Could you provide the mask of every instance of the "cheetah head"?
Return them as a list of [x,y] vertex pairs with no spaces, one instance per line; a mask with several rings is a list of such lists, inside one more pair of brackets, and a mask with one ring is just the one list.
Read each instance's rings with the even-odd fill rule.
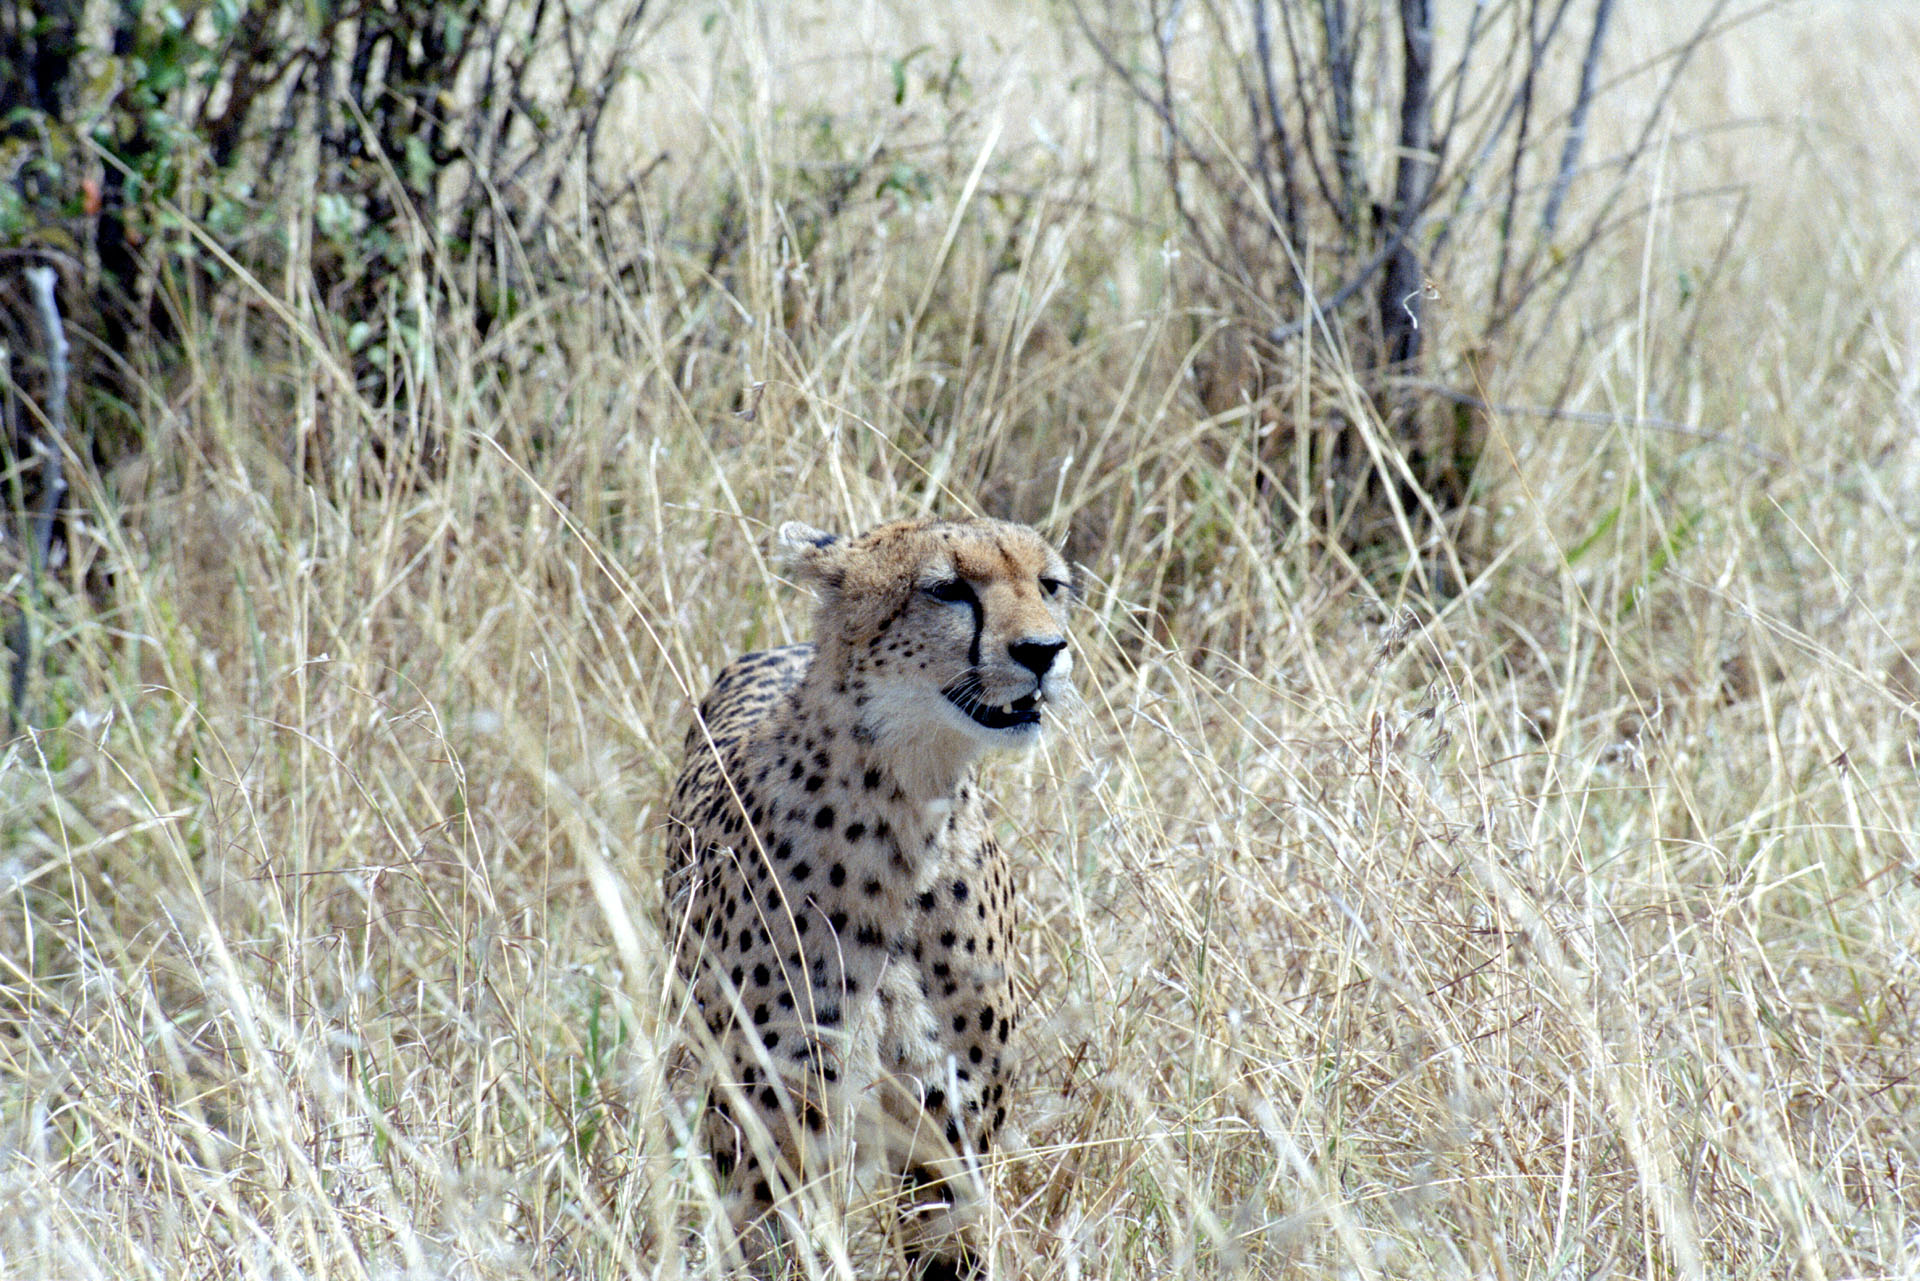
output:
[[1023,748],[1038,740],[1046,714],[1073,695],[1065,626],[1072,574],[1059,552],[1028,526],[990,520],[951,522],[912,520],[887,524],[854,538],[842,538],[791,522],[779,531],[794,573],[820,594],[817,663],[846,675],[864,733],[908,745],[914,742],[964,755],[991,749]]

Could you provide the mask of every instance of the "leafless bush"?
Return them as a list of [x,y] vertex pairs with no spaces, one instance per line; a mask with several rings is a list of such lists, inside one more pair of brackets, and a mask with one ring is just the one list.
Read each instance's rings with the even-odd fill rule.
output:
[[[1228,355],[1202,366],[1202,393],[1214,410],[1259,399],[1299,358],[1287,354],[1300,341],[1333,355],[1369,392],[1433,515],[1465,500],[1480,435],[1462,408],[1485,408],[1476,392],[1487,362],[1551,328],[1596,247],[1621,218],[1629,185],[1648,154],[1665,102],[1701,41],[1716,28],[1726,0],[1712,4],[1688,36],[1656,61],[1620,74],[1604,70],[1613,0],[1515,0],[1454,7],[1449,30],[1428,0],[1145,0],[1092,15],[1076,1],[1076,18],[1109,72],[1151,116],[1190,302],[1205,316],[1225,317]],[[1354,439],[1351,405],[1332,413],[1316,474],[1345,486],[1380,482],[1379,448]],[[1587,146],[1588,122],[1596,110],[1631,120],[1630,143],[1596,158]],[[1269,442],[1270,478],[1290,445],[1282,432]],[[1402,509],[1415,509],[1421,492],[1395,497]]]

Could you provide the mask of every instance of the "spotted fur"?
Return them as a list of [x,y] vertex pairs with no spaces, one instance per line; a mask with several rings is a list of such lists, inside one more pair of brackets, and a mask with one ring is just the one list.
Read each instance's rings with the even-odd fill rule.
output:
[[849,541],[793,524],[780,531],[795,574],[819,593],[814,643],[748,654],[725,667],[700,705],[670,809],[673,843],[664,889],[678,968],[710,1047],[705,1141],[727,1186],[745,1260],[764,1271],[800,1183],[844,1175],[854,1146],[880,1154],[899,1187],[905,1249],[924,1278],[970,1276],[978,1266],[979,1167],[1007,1113],[1009,1042],[1014,1029],[1012,876],[986,816],[975,765],[985,752],[1031,746],[1048,714],[1072,694],[1065,626],[1070,574],[1059,554],[1031,528],[994,521],[918,521],[890,523]]

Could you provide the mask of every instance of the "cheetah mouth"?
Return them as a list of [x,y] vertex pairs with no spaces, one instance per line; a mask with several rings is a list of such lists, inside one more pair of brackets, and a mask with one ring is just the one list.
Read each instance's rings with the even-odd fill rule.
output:
[[994,705],[983,702],[977,694],[969,694],[960,689],[951,688],[942,691],[949,702],[978,725],[991,730],[1006,730],[1037,726],[1041,720],[1040,705],[1042,698],[1039,688],[1027,695],[1003,705]]

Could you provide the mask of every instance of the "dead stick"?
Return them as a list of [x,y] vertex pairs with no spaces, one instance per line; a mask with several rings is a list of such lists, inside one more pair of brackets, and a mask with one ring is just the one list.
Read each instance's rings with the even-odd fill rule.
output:
[[[38,597],[42,574],[50,557],[55,521],[66,491],[63,467],[63,450],[67,427],[68,373],[70,350],[58,309],[56,295],[57,271],[41,264],[23,272],[33,294],[44,339],[49,375],[45,420],[48,430],[34,438],[34,451],[41,464],[41,486],[29,551],[29,596]],[[23,595],[14,636],[8,719],[9,737],[20,724],[33,648],[31,623],[32,600]]]

